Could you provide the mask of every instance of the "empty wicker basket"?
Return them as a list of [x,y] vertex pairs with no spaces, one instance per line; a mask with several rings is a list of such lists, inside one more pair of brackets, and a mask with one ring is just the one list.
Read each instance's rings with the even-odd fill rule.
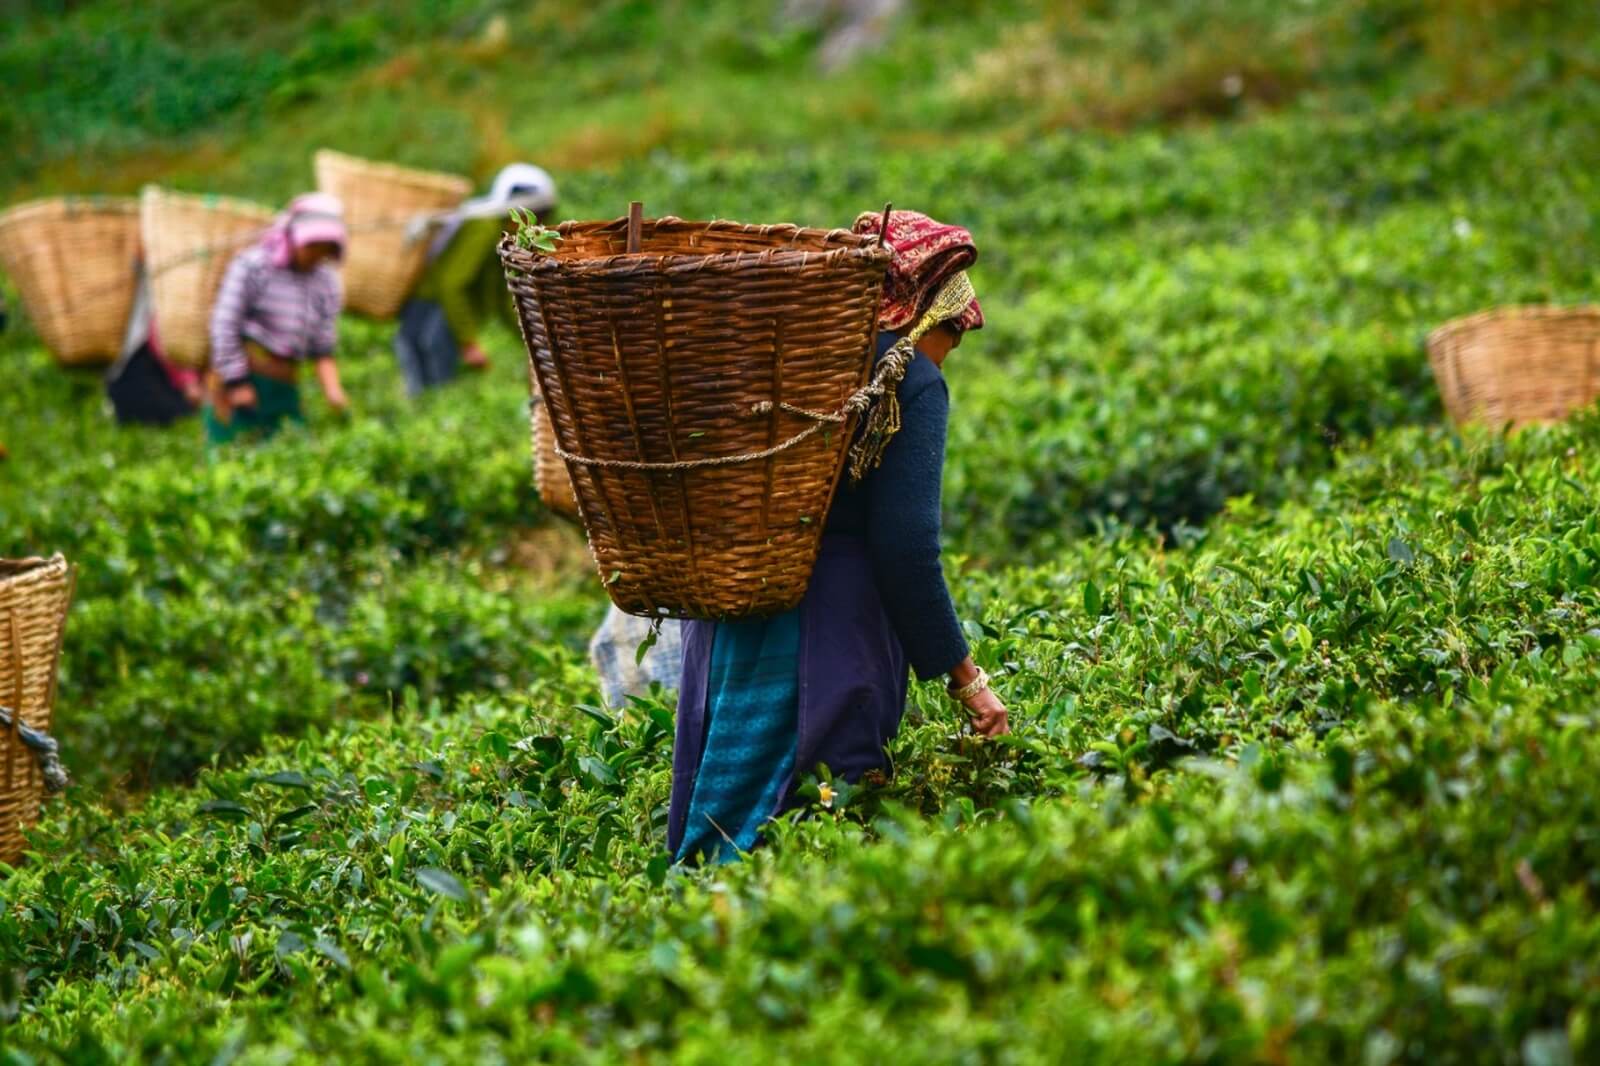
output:
[[415,217],[455,208],[473,191],[468,178],[374,162],[325,149],[315,153],[314,168],[318,190],[340,197],[351,232],[343,266],[346,308],[378,319],[395,317],[425,267],[428,244],[426,238],[407,241],[407,227]]
[[1600,307],[1528,306],[1497,309],[1454,320],[1432,331],[1427,340],[1428,355],[1447,410],[1456,422],[1476,421],[1516,425],[1561,419],[1574,410],[1592,402],[1600,392]]
[[534,392],[530,417],[535,485],[541,501],[555,513],[571,518],[579,518],[579,510],[570,475],[556,451],[555,433],[541,397]]
[[842,231],[662,219],[642,223],[639,253],[626,255],[627,221],[563,224],[558,250],[546,256],[503,241],[501,251],[540,391],[571,479],[597,567],[614,602],[629,614],[730,619],[781,612],[799,602],[807,585],[852,428],[841,407],[870,372],[883,277],[890,254],[873,239]]
[[164,352],[172,361],[197,368],[205,364],[209,354],[209,321],[211,308],[227,267],[236,254],[257,240],[273,218],[272,210],[257,204],[232,198],[175,193],[147,186],[141,196],[142,232],[155,315]]
[[22,740],[20,725],[43,733],[50,728],[56,687],[57,670],[67,611],[72,591],[72,573],[66,561],[59,555],[46,559],[0,560],[0,704],[16,713],[9,728],[0,728],[0,861],[14,863],[24,847],[23,830],[36,820],[46,780],[35,752]]
[[0,265],[16,284],[23,306],[45,344],[63,366],[105,365],[118,356],[135,292],[140,237],[137,204],[132,198],[68,197],[25,203],[0,214]]

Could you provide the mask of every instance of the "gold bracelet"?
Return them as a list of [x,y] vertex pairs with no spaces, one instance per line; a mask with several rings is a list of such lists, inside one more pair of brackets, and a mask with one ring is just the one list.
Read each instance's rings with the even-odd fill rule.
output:
[[986,671],[979,667],[977,676],[971,681],[965,685],[957,688],[953,682],[947,685],[947,695],[954,701],[963,705],[969,700],[990,687],[990,678]]

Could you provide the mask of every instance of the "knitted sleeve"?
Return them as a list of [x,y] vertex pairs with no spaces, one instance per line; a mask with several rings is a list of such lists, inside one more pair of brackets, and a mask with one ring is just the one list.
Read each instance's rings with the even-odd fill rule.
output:
[[[486,263],[491,261],[498,268],[495,249],[500,233],[500,219],[471,219],[463,224],[445,248],[429,266],[427,294],[440,305],[455,340],[460,345],[476,342],[482,325],[480,302],[481,281]],[[502,275],[500,285],[502,292],[506,289]],[[509,292],[504,296],[509,303]]]
[[330,357],[336,348],[338,321],[343,302],[343,288],[341,275],[337,269],[331,266],[323,266],[319,278],[319,298],[316,321],[311,324],[308,356],[314,359]]
[[248,253],[241,253],[232,260],[225,274],[212,308],[209,325],[212,367],[224,382],[231,384],[247,380],[250,372],[248,359],[244,347],[243,327],[255,286],[255,263]]
[[924,680],[945,674],[970,654],[943,573],[941,562],[941,487],[949,404],[948,390],[937,369],[919,376],[924,384],[908,397],[902,392],[902,427],[885,450],[881,465],[862,486],[869,490],[867,532],[868,547],[881,599],[913,669]]

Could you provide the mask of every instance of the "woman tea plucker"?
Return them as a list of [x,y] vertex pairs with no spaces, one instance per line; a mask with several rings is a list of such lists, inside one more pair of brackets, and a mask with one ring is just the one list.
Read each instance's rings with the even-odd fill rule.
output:
[[[797,784],[821,766],[847,781],[888,767],[887,749],[904,713],[910,669],[923,680],[945,675],[952,698],[963,705],[977,732],[991,736],[1007,732],[1007,712],[970,656],[940,565],[940,495],[949,401],[941,365],[968,330],[982,328],[983,316],[966,274],[978,254],[968,231],[909,210],[890,214],[885,242],[892,252],[879,320],[879,364],[904,363],[904,377],[870,411],[853,442],[847,471],[827,516],[818,560],[801,605],[783,614],[755,621],[686,623],[669,826],[669,847],[680,861],[726,861],[755,845],[764,822],[798,804]],[[884,221],[876,212],[858,217],[855,232],[876,235]]]
[[210,313],[211,395],[203,416],[209,442],[220,445],[243,436],[272,436],[287,422],[303,423],[298,379],[300,365],[311,362],[329,407],[342,412],[349,406],[333,356],[344,293],[336,264],[344,254],[347,238],[341,201],[326,193],[310,193],[295,197],[256,244],[232,258]]

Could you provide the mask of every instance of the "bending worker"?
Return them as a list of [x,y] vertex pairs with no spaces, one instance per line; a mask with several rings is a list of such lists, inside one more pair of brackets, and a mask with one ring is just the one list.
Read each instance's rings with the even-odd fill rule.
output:
[[454,211],[422,220],[422,225],[434,227],[427,268],[411,298],[402,308],[394,343],[396,356],[410,396],[454,378],[459,364],[478,370],[486,369],[489,361],[480,343],[480,328],[492,317],[498,316],[515,332],[512,305],[495,246],[510,228],[512,208],[528,209],[543,221],[554,212],[557,191],[549,173],[528,163],[514,163],[499,171],[487,196],[470,199]]
[[336,263],[342,258],[347,240],[341,202],[330,194],[312,193],[296,197],[257,244],[238,254],[229,265],[212,311],[210,325],[212,382],[204,419],[208,440],[215,445],[246,435],[270,437],[287,421],[304,423],[297,377],[302,363],[312,362],[325,399],[339,413],[349,407],[333,357],[343,293]]
[[820,552],[802,604],[780,615],[753,620],[685,622],[668,833],[669,848],[680,862],[730,861],[756,845],[768,820],[802,805],[801,784],[822,767],[848,782],[893,771],[887,750],[905,712],[910,670],[923,679],[943,678],[954,709],[985,737],[1008,732],[1008,712],[971,656],[941,567],[941,489],[949,408],[946,363],[966,335],[985,322],[966,270],[978,257],[970,232],[916,212],[896,211],[886,220],[871,212],[856,219],[856,233],[880,235],[892,252],[879,319],[879,373],[898,369],[897,406],[871,408],[851,443],[847,481],[839,486],[827,517]]

